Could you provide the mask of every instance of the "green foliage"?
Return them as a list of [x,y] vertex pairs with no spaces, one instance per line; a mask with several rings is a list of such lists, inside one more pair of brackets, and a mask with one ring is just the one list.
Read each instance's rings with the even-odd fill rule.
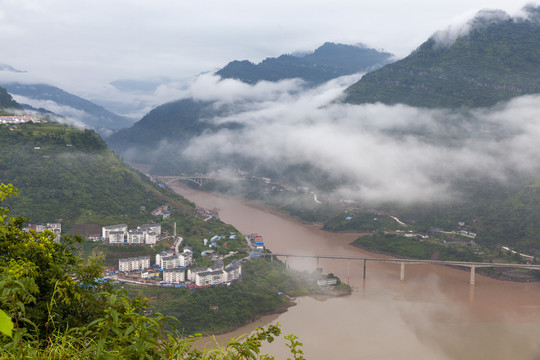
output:
[[13,324],[10,317],[2,310],[0,310],[0,333],[12,338]]
[[[17,103],[7,91],[5,88],[0,88],[0,111],[5,110],[21,110],[23,109],[21,105]],[[9,114],[5,113],[3,114],[7,115]]]
[[[460,37],[451,45],[442,44],[432,37],[406,58],[368,74],[348,89],[346,101],[352,103],[369,103],[380,102],[388,104],[402,103],[414,106],[458,108],[485,107],[522,95],[540,92],[540,73],[537,65],[540,60],[540,27],[536,17],[529,20],[515,19],[488,21],[479,16],[468,34]],[[535,9],[527,9],[532,14]]]
[[406,257],[424,259],[448,260],[467,261],[480,261],[477,256],[461,246],[445,245],[437,242],[425,241],[388,234],[377,234],[359,237],[353,244],[371,250],[383,252]]
[[403,226],[389,216],[372,212],[356,211],[345,211],[336,216],[324,223],[323,229],[330,231],[352,231],[367,232],[382,231],[399,230],[403,229]]

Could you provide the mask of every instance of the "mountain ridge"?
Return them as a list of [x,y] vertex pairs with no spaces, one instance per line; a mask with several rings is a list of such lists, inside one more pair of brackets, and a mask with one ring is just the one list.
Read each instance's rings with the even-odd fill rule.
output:
[[[105,133],[108,130],[116,130],[131,125],[133,121],[122,116],[112,113],[103,107],[83,98],[51,85],[43,84],[24,84],[15,82],[1,84],[11,94],[21,96],[35,100],[42,101],[51,101],[55,103],[48,105],[54,107],[53,109],[40,105],[39,107],[56,114],[58,117],[69,117],[69,110],[62,114],[60,110],[67,107],[83,113],[76,118],[87,126],[101,133]],[[23,104],[30,108],[35,108],[30,104]]]
[[393,54],[368,48],[363,45],[349,45],[337,43],[326,42],[312,53],[305,54],[298,56],[288,54],[267,58],[257,64],[251,62],[247,60],[234,60],[215,73],[223,78],[233,78],[248,83],[253,84],[263,80],[268,81],[276,81],[293,78],[301,78],[310,84],[318,84],[337,77],[367,71],[387,63],[393,59]]

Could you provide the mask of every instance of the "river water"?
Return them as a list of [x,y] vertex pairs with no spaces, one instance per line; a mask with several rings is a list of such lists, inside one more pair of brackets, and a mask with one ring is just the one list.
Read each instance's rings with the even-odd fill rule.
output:
[[[307,297],[297,298],[297,304],[283,314],[264,317],[254,323],[230,333],[218,336],[220,343],[249,333],[256,327],[279,321],[284,334],[293,333],[300,337],[306,359],[540,359],[540,283],[520,283],[496,280],[476,274],[476,286],[469,286],[469,272],[451,268],[431,265],[406,265],[405,280],[400,282],[400,265],[368,262],[365,281],[363,277],[363,262],[342,260],[320,261],[319,265],[325,273],[333,272],[353,287],[353,295],[323,300]],[[334,234],[322,231],[318,225],[307,225],[249,202],[220,195],[202,192],[180,185],[172,185],[173,190],[202,207],[217,210],[222,220],[233,225],[244,234],[257,233],[263,236],[266,246],[275,253],[382,257],[349,245],[359,234]],[[263,347],[279,359],[290,357],[282,339]],[[292,268],[311,271],[317,267],[316,260],[294,260],[290,258],[286,261]]]

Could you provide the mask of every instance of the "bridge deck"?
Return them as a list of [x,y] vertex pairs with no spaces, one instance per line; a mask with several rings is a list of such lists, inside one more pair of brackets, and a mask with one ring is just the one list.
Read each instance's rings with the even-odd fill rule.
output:
[[[403,281],[405,277],[405,264],[427,264],[466,267],[470,268],[470,285],[475,285],[475,272],[476,268],[489,267],[512,268],[520,268],[534,270],[540,270],[540,265],[507,263],[496,263],[474,262],[453,261],[431,260],[410,259],[390,258],[366,257],[337,256],[331,255],[317,255],[295,254],[266,253],[262,256],[290,257],[303,258],[314,258],[318,260],[321,259],[330,259],[362,261],[364,262],[364,268],[363,277],[366,278],[366,263],[369,261],[393,263],[397,263],[401,265],[400,278]],[[350,271],[348,274],[348,278],[350,278]]]

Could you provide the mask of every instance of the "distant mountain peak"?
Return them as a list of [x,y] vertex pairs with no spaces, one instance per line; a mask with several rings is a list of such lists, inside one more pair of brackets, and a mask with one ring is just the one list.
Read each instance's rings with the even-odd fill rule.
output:
[[300,78],[310,84],[319,84],[334,78],[370,70],[388,63],[393,59],[393,54],[368,48],[363,45],[351,45],[327,42],[310,53],[306,52],[292,54],[284,54],[278,57],[266,58],[257,65],[247,60],[234,60],[216,73],[223,78],[233,78],[248,83],[255,83],[262,80],[269,81],[276,81],[293,78]]
[[9,65],[5,64],[0,64],[0,71],[5,71],[19,73],[26,73],[27,71],[20,70],[16,69],[13,67]]

